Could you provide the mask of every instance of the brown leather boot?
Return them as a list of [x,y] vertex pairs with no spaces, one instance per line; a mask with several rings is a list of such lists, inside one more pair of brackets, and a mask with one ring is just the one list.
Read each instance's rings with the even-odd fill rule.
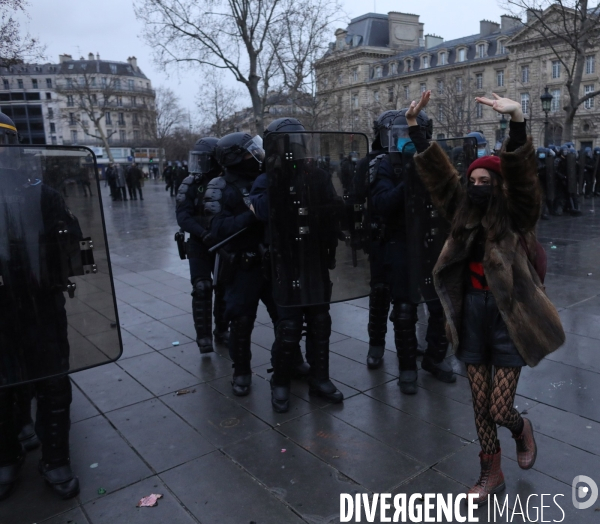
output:
[[534,437],[532,424],[529,419],[523,417],[523,430],[519,436],[513,436],[516,442],[517,452],[517,460],[521,469],[527,470],[533,467],[537,456],[537,446]]
[[505,488],[504,476],[501,470],[501,450],[499,445],[497,451],[494,455],[488,455],[480,452],[480,457],[481,471],[479,479],[475,485],[469,490],[467,494],[478,494],[474,501],[479,505],[483,505],[488,503],[488,496],[503,491]]

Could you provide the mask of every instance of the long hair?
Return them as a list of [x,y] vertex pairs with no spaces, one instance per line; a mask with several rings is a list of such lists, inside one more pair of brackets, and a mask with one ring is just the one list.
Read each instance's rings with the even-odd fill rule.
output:
[[501,240],[506,234],[511,227],[511,223],[508,211],[508,204],[506,195],[504,191],[503,178],[497,173],[488,169],[491,178],[492,192],[487,209],[480,209],[473,205],[465,189],[461,199],[458,203],[451,226],[451,234],[454,239],[465,244],[470,232],[466,227],[470,219],[487,217],[487,237],[491,240],[496,242]]

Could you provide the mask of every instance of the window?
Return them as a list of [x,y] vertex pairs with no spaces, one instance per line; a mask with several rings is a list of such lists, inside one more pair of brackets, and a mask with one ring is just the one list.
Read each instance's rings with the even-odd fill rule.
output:
[[404,99],[406,99],[406,100],[410,98],[410,87],[407,85],[405,85],[404,88]]
[[462,93],[463,89],[463,81],[462,77],[460,77],[456,79],[456,92],[458,93]]
[[74,113],[69,113],[69,125],[74,125],[76,124],[75,117]]
[[466,59],[466,49],[464,48],[462,48],[458,50],[458,62],[464,62]]
[[113,134],[114,134],[112,129],[107,129],[107,139],[109,143],[112,143],[113,141]]
[[134,130],[133,133],[134,140],[140,140],[140,131],[138,130]]
[[96,87],[96,79],[95,77],[91,77],[90,80],[90,84],[92,87]]
[[521,104],[523,113],[526,115],[529,113],[530,105],[530,96],[528,93],[524,93],[522,94],[521,95]]
[[52,133],[56,133],[56,127],[54,122],[51,122],[50,125],[50,132]]
[[382,76],[382,67],[380,66],[376,66],[374,72],[374,77],[377,78],[381,78]]
[[9,89],[9,81],[6,79],[3,80],[4,89]]
[[77,143],[78,139],[78,134],[77,130],[71,130],[71,139],[72,143]]
[[117,65],[115,64],[110,64],[110,69],[112,74],[116,74],[117,72]]
[[483,89],[483,74],[481,73],[477,74],[476,75],[476,89]]
[[107,79],[106,77],[102,77],[101,81],[101,85],[103,88],[107,87],[108,83],[107,85]]
[[438,107],[438,119],[439,121],[443,121],[444,115],[443,105],[441,104],[439,104]]
[[51,100],[52,98],[52,97],[51,93],[47,92],[46,93],[45,95],[47,100]]
[[73,83],[72,78],[67,78],[66,80],[66,84],[67,88],[71,88],[73,87]]
[[390,64],[390,75],[394,75],[397,74],[397,64],[398,63],[394,62]]
[[51,106],[49,109],[48,107],[48,117],[49,119],[53,119],[54,118],[54,114],[53,109]]
[[439,65],[446,65],[447,63],[447,53],[445,52],[441,52],[439,56]]
[[131,97],[131,102],[132,106],[136,106],[137,104],[137,98],[135,97]]
[[[589,98],[584,102],[584,106],[586,109],[590,109],[594,107],[594,100],[593,98]],[[584,94],[588,94],[593,92],[594,90],[594,84],[590,84],[592,85],[588,85],[584,86]]]
[[119,97],[116,97],[117,106],[123,106],[123,98],[121,96],[117,96]]
[[388,101],[389,103],[394,102],[394,89],[393,87],[389,87],[388,90]]
[[48,88],[52,88],[52,80],[51,78],[47,78],[46,81],[46,87]]
[[97,105],[97,95],[95,94],[91,94],[91,104],[93,105]]
[[130,79],[128,81],[128,89],[130,90],[134,90],[134,80]]
[[112,125],[111,114],[110,112],[106,112],[105,115],[105,120],[107,125]]
[[74,105],[74,96],[72,95],[67,95],[67,106],[69,107],[73,107]]
[[521,71],[522,80],[521,80],[523,84],[529,83],[529,66],[522,66]]
[[422,69],[429,68],[429,56],[423,56],[422,59]]
[[556,60],[557,61],[552,61],[552,78],[555,79],[560,78],[560,61]]
[[504,70],[500,70],[496,72],[497,82],[497,86],[500,87],[504,87]]
[[114,88],[118,90],[119,89],[121,89],[121,83],[120,79],[115,79],[114,82]]
[[352,97],[352,109],[358,109],[359,107],[359,99],[358,94],[353,94]]
[[444,91],[444,81],[442,80],[438,80],[437,83],[437,91],[439,95],[443,95]]
[[119,114],[118,112],[118,124],[121,125],[125,125],[124,117],[124,113],[120,112]]
[[595,71],[595,56],[593,55],[589,55],[585,57],[585,70],[586,74],[593,74]]
[[352,70],[352,74],[351,81],[354,82],[358,82],[358,69],[354,69]]
[[32,88],[34,89],[38,89],[38,80],[36,79],[32,79]]
[[405,64],[405,71],[407,72],[411,72],[412,70],[412,60],[407,60]]
[[479,103],[477,103],[476,106],[475,116],[478,120],[479,119],[483,118],[483,105]]
[[[132,122],[134,125],[138,125],[139,123],[139,116],[137,113],[133,113],[132,116]],[[325,100],[325,102],[324,100],[325,106],[327,101]]]
[[121,142],[125,142],[126,140],[126,131],[124,130],[120,130],[119,133],[119,138]]
[[486,47],[485,44],[478,44],[477,47],[477,57],[480,58],[484,58],[486,49],[484,48]]
[[146,89],[150,89],[150,85],[148,81],[146,84]]
[[561,90],[559,89],[555,89],[551,91],[553,98],[551,102],[551,112],[556,112],[560,110],[561,103],[560,102],[561,94]]
[[426,85],[425,83],[421,83],[420,86],[420,92],[421,94],[425,92],[427,89]]
[[17,81],[18,83],[18,87],[19,89],[23,89],[24,87],[23,81],[22,79],[18,79]]
[[500,54],[506,54],[507,52],[507,50],[505,46],[505,42],[506,41],[502,40],[498,42],[499,55]]
[[58,144],[57,143],[57,138],[54,136],[52,136],[51,139],[51,143],[54,145]]
[[379,103],[380,99],[380,95],[379,91],[374,91],[373,94],[373,99],[375,103]]

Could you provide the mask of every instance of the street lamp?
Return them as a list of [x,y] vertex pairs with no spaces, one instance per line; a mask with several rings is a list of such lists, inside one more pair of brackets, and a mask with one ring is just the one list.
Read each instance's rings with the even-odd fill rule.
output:
[[506,119],[504,114],[503,113],[500,122],[501,137],[502,141],[504,140],[505,136],[505,132],[507,128],[508,124],[508,120]]
[[548,147],[548,114],[551,109],[551,104],[554,97],[549,93],[547,85],[544,92],[540,97],[542,105],[542,109],[545,113],[544,132],[544,147]]

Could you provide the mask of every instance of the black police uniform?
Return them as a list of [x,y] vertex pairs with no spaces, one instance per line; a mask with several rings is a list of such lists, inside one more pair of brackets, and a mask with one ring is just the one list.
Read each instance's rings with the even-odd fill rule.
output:
[[[9,384],[15,380],[10,377],[25,372],[32,379],[65,373],[69,370],[69,347],[65,298],[62,291],[64,282],[60,267],[52,265],[54,261],[60,260],[60,255],[50,253],[56,246],[55,237],[60,229],[68,229],[72,236],[81,239],[82,235],[77,221],[67,208],[59,193],[38,181],[24,185],[8,170],[0,170],[0,184],[3,196],[0,206],[18,202],[22,216],[40,213],[44,229],[40,234],[39,251],[46,251],[45,262],[39,269],[40,279],[34,285],[26,248],[17,236],[12,240],[13,231],[8,223],[3,233],[11,247],[10,258],[0,260],[0,270],[4,284],[0,289],[0,304],[3,312],[0,316],[0,347],[18,347],[20,352],[3,352],[0,374],[0,383]],[[68,375],[40,380],[33,384],[37,400],[36,432],[42,443],[42,457],[39,470],[62,498],[69,498],[79,493],[79,483],[70,470],[69,444],[71,385]],[[21,386],[0,389],[0,500],[8,495],[17,470],[25,457],[17,436],[21,428],[15,426],[14,407]],[[22,289],[34,290],[25,296]]]
[[218,250],[220,260],[217,281],[225,285],[225,304],[224,321],[230,324],[229,353],[233,363],[234,370],[232,386],[234,394],[241,396],[248,394],[251,383],[251,334],[254,326],[259,300],[263,301],[274,324],[278,319],[269,281],[264,278],[262,265],[261,244],[264,238],[264,227],[249,208],[249,194],[253,183],[259,173],[257,160],[251,159],[225,168],[223,176],[215,178],[208,184],[204,199],[205,214],[209,219],[206,224],[209,235],[208,241],[214,244],[227,239],[237,233],[241,233]]
[[[212,274],[214,266],[214,254],[211,254],[202,239],[208,233],[203,224],[204,212],[203,199],[207,185],[216,173],[212,176],[200,174],[191,175],[185,178],[179,187],[176,202],[176,213],[177,221],[182,230],[190,234],[186,249],[190,270],[190,278],[193,289],[192,294],[192,313],[197,336],[196,341],[202,353],[208,353],[213,351],[212,320],[213,306],[212,302],[213,288]],[[226,340],[228,324],[224,319],[224,285],[217,285],[214,290],[215,295],[214,308],[215,329],[214,334],[218,343]]]

